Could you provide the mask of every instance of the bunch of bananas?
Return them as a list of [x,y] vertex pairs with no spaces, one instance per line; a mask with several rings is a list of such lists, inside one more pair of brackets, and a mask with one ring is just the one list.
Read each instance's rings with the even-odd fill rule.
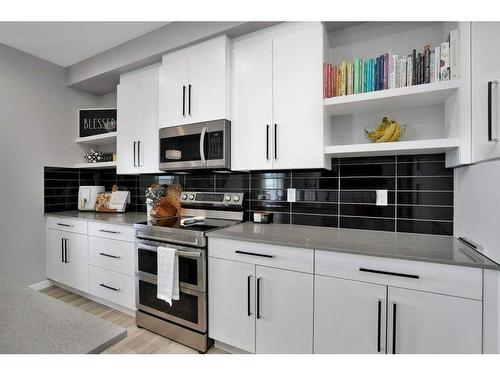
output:
[[372,131],[365,129],[365,132],[368,139],[373,143],[395,142],[399,140],[404,132],[405,128],[397,123],[396,121],[392,120],[387,117],[383,117],[382,122],[378,126],[376,130]]

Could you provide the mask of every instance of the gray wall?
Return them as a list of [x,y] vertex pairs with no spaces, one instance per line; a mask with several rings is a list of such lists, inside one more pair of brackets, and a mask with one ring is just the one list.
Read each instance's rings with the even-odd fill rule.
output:
[[79,147],[73,142],[77,135],[77,108],[82,107],[90,107],[98,105],[98,100],[95,96],[81,93],[66,87],[66,76],[64,68],[0,44],[0,179],[0,276],[12,277],[27,285],[46,279],[44,242],[45,240],[43,212],[43,165],[71,166],[81,159]]

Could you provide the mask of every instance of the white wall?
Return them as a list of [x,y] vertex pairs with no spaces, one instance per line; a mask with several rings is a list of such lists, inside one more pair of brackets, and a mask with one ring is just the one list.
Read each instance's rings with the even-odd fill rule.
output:
[[98,99],[91,95],[81,93],[66,87],[66,76],[64,68],[0,44],[0,225],[0,277],[12,277],[26,284],[30,284],[46,279],[45,263],[43,205],[43,165],[72,165],[81,160],[80,148],[72,142],[77,137],[77,108],[97,106]]

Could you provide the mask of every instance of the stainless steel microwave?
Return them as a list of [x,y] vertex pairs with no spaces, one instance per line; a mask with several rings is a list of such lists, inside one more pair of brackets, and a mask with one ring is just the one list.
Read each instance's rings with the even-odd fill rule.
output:
[[200,169],[230,169],[230,121],[226,120],[216,120],[212,121],[183,125],[165,128],[160,129],[160,146],[159,165],[161,170],[168,171],[186,171]]

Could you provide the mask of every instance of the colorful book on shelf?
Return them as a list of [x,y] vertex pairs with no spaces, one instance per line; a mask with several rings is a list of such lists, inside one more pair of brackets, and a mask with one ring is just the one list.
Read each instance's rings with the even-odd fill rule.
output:
[[459,70],[460,68],[460,49],[459,30],[455,29],[450,31],[449,37],[448,42],[449,40],[449,57],[450,75],[450,79],[458,79],[460,76]]
[[385,53],[384,56],[384,74],[383,89],[387,89],[389,88],[388,84],[389,78],[388,79],[389,73],[389,60],[390,58],[389,53]]
[[424,82],[422,83],[430,83],[430,45],[426,45],[424,48]]
[[440,81],[440,58],[441,60],[440,46],[436,47],[435,46],[434,53],[435,51],[434,62],[434,66],[435,64],[434,71],[434,78],[435,82]]
[[442,81],[451,79],[450,78],[449,55],[449,42],[442,42],[440,48],[441,48],[440,63],[440,80]]
[[412,54],[408,54],[407,59],[406,73],[407,77],[406,78],[407,82],[407,86],[412,86],[413,84],[413,56]]

